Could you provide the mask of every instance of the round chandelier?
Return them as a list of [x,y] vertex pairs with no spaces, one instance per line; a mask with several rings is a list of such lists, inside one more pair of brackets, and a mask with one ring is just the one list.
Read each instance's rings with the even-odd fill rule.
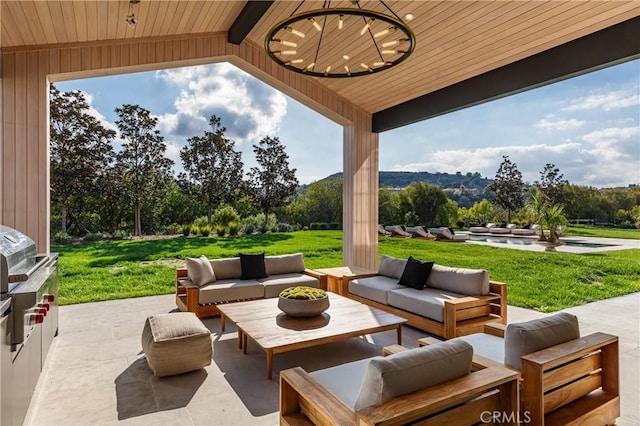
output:
[[[399,64],[408,58],[415,49],[415,36],[411,28],[382,0],[378,0],[388,14],[360,7],[360,1],[349,1],[354,7],[331,8],[330,1],[325,1],[322,8],[297,13],[304,3],[302,0],[290,16],[270,29],[265,39],[265,49],[270,58],[280,65],[294,72],[317,77],[336,78],[358,77],[368,75],[388,69]],[[407,20],[413,17],[406,15]]]

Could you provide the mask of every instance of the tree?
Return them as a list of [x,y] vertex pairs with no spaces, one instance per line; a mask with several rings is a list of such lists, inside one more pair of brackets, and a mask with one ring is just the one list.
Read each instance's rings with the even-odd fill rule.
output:
[[261,207],[266,221],[272,209],[286,204],[288,198],[294,195],[298,185],[298,181],[295,175],[296,169],[289,168],[288,156],[285,151],[283,146],[277,137],[272,138],[268,136],[260,141],[258,145],[253,145],[253,150],[256,155],[256,160],[259,167],[252,167],[249,172],[249,179],[248,183],[249,191],[254,199]]
[[142,225],[141,212],[144,203],[150,203],[156,200],[161,195],[159,191],[168,184],[171,173],[172,161],[165,157],[166,145],[163,137],[157,129],[158,120],[150,115],[149,111],[137,105],[124,104],[121,108],[114,109],[119,118],[116,122],[122,141],[122,149],[116,156],[117,160],[123,171],[123,186],[133,201],[134,213],[134,235],[142,235]]
[[442,188],[422,182],[417,182],[408,186],[405,190],[407,198],[411,206],[411,210],[416,214],[422,224],[435,224],[436,218],[439,209],[447,203],[448,199]]
[[563,179],[563,174],[561,174],[559,169],[553,163],[547,163],[544,167],[543,171],[540,172],[540,182],[536,181],[534,184],[540,189],[544,201],[550,204],[562,204],[563,200],[563,193],[564,187],[568,184],[567,180]]
[[68,215],[73,200],[80,209],[84,206],[86,198],[95,192],[96,180],[112,159],[113,155],[111,140],[115,135],[115,131],[107,129],[93,116],[89,114],[89,106],[83,93],[79,91],[61,92],[52,85],[50,91],[50,138],[51,156],[50,161],[51,179],[51,201],[60,206],[61,220],[61,232],[67,232],[67,228],[70,223]]
[[469,214],[473,221],[477,224],[481,225],[491,221],[494,213],[493,210],[493,206],[488,200],[484,199],[482,201],[474,203],[474,204],[469,210]]
[[516,163],[511,162],[508,156],[503,156],[503,160],[499,167],[493,182],[488,188],[495,193],[494,203],[499,206],[507,210],[508,222],[511,222],[511,213],[519,209],[524,206],[524,184],[521,173],[518,169]]
[[231,202],[235,195],[242,186],[243,170],[243,164],[241,160],[241,153],[234,150],[234,142],[223,136],[227,128],[222,127],[220,118],[212,114],[209,123],[213,131],[205,131],[203,136],[195,136],[188,139],[186,146],[182,148],[180,155],[187,178],[193,183],[194,187],[205,201],[207,208],[208,225],[212,224],[212,215],[214,208],[220,204]]
[[332,179],[327,179],[313,183],[307,187],[304,193],[304,197],[309,223],[314,222],[324,222],[328,223],[335,222],[342,223],[343,199],[343,178],[334,178]]

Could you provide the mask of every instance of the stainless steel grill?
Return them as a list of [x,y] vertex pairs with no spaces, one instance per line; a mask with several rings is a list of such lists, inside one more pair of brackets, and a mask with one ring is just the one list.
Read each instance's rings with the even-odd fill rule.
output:
[[2,425],[22,424],[40,373],[51,344],[58,330],[58,281],[57,254],[38,254],[33,240],[15,229],[0,225],[0,303],[3,307],[0,338],[2,361],[2,373],[0,380],[2,387],[2,402],[0,414],[0,421]]

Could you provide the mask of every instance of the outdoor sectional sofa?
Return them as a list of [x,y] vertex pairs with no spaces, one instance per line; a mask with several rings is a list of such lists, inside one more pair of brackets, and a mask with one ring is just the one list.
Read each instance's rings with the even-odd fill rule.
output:
[[[274,256],[264,256],[262,263],[260,255],[242,255],[238,257],[209,260],[203,257],[199,259],[187,259],[187,268],[179,268],[176,272],[176,304],[181,311],[193,312],[199,317],[220,315],[217,304],[246,300],[278,297],[279,293],[286,288],[296,286],[308,286],[326,289],[326,275],[305,268],[302,253]],[[208,269],[205,262],[209,263],[213,272],[213,277],[208,277],[201,283],[200,267],[207,273]]]
[[366,304],[392,313],[407,319],[409,324],[428,332],[448,339],[482,331],[485,323],[496,322],[506,324],[507,316],[507,291],[505,283],[491,281],[487,270],[455,268],[434,264],[423,286],[419,289],[398,284],[408,260],[382,255],[378,272],[376,275],[347,277],[348,289],[346,296]]

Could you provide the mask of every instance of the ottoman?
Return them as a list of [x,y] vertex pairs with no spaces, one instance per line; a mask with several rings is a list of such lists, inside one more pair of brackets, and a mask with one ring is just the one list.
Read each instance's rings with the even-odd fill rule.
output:
[[212,358],[212,348],[211,335],[209,331],[193,312],[181,312],[179,313],[161,314],[148,317],[145,323],[141,340],[143,350],[149,366],[156,376],[166,376],[179,374],[205,367],[211,364]]

